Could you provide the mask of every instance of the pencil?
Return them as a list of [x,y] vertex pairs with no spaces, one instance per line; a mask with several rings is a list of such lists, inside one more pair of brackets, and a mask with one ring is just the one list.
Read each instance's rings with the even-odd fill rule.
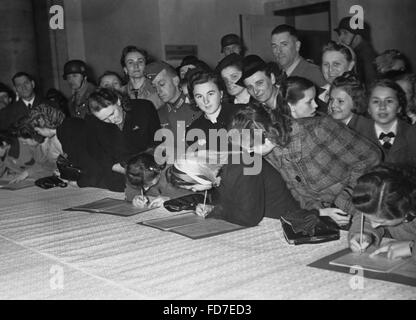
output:
[[363,239],[363,233],[364,217],[362,212],[361,214],[361,221],[360,236],[360,253],[363,253],[362,245]]
[[205,190],[204,200],[203,207],[204,212],[205,212],[206,202],[207,194],[207,190]]

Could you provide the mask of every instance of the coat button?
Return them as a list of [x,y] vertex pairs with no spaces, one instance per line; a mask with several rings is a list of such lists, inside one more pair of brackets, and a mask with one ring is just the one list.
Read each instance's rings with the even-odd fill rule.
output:
[[296,176],[295,179],[299,182],[301,182],[301,178],[298,176]]

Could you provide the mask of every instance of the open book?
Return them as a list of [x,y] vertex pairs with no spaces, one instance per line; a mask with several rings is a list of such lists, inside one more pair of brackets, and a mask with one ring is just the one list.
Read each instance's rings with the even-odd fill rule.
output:
[[100,200],[85,204],[65,209],[65,211],[83,211],[97,213],[109,214],[121,216],[130,216],[135,215],[149,210],[156,209],[147,207],[145,208],[139,208],[135,207],[132,203],[122,200],[110,198],[105,198]]
[[192,239],[199,239],[213,236],[225,233],[242,229],[246,227],[218,219],[210,218],[205,219],[196,215],[192,210],[184,213],[172,216],[149,220],[138,223],[147,226],[157,228],[164,231],[168,231],[176,233]]
[[[329,262],[332,265],[366,270],[374,272],[388,273],[392,272],[408,262],[408,260],[404,259],[388,259],[386,253],[378,254],[374,256],[370,254],[376,250],[376,248],[372,246],[363,253],[357,253],[349,251],[348,253],[334,260]],[[416,265],[414,267],[416,270]]]
[[10,184],[8,180],[0,180],[0,189],[11,190],[17,190],[33,186],[35,185],[33,180],[29,180],[27,179],[19,182]]

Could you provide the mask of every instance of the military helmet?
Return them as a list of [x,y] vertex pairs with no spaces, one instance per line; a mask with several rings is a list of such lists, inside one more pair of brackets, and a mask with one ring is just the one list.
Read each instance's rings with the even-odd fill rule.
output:
[[86,76],[87,74],[86,69],[86,65],[83,61],[79,60],[71,60],[67,62],[66,62],[64,66],[64,73],[63,78],[66,80],[67,75],[72,74],[78,73],[84,75],[82,76]]

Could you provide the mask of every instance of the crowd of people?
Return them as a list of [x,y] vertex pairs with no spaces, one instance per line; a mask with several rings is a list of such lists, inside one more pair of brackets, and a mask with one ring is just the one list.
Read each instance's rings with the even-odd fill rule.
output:
[[[208,202],[196,206],[196,214],[205,217],[215,217],[246,226],[256,226],[264,217],[293,219],[293,228],[312,235],[315,221],[324,216],[330,217],[339,227],[350,230],[350,245],[353,250],[363,250],[372,243],[378,243],[382,236],[389,235],[398,241],[383,250],[391,257],[416,256],[412,250],[416,236],[416,187],[415,183],[416,145],[416,77],[405,54],[391,48],[377,55],[363,30],[350,28],[349,18],[343,18],[336,29],[340,42],[331,41],[322,48],[321,67],[299,54],[302,43],[295,28],[288,25],[279,25],[271,31],[270,40],[274,61],[267,62],[257,55],[244,55],[247,50],[239,36],[230,33],[221,39],[222,60],[213,68],[195,56],[186,56],[177,68],[163,61],[151,61],[145,49],[130,45],[122,49],[120,61],[124,76],[114,71],[106,71],[98,78],[97,87],[89,80],[86,62],[79,60],[69,60],[63,67],[63,76],[73,93],[68,99],[58,90],[51,88],[43,98],[37,90],[34,78],[26,72],[17,72],[12,79],[14,90],[0,83],[0,176],[11,183],[59,174],[56,163],[63,159],[81,172],[71,183],[79,187],[95,187],[126,193],[126,200],[137,206],[159,207],[168,199],[209,190]],[[246,174],[247,159],[255,157],[262,167],[257,174]],[[360,215],[365,215],[364,241],[358,241]],[[173,140],[156,138],[163,129],[172,133]],[[175,151],[182,148],[193,151],[184,154]]]

